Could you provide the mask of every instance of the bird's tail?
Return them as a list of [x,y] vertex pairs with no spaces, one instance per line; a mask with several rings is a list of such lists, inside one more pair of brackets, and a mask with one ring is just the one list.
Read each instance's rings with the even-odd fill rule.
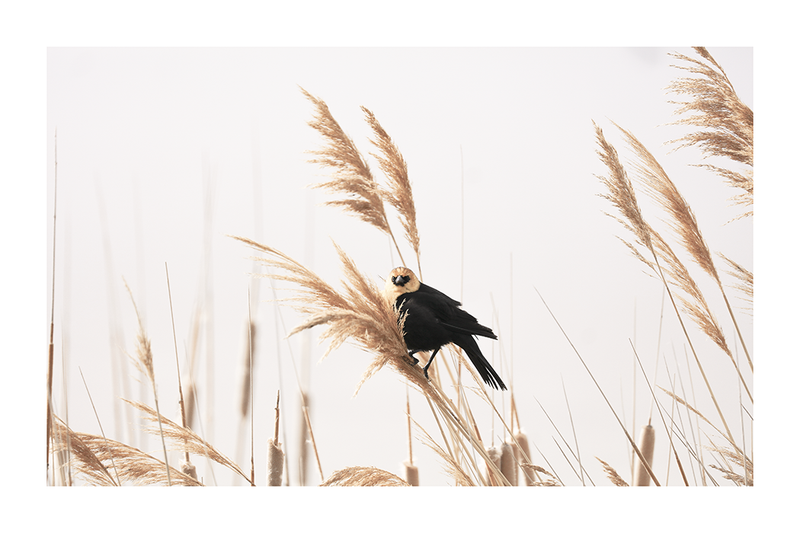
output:
[[494,388],[500,390],[507,390],[506,386],[498,374],[484,356],[474,338],[470,335],[459,335],[452,341],[465,351],[473,365],[485,383]]

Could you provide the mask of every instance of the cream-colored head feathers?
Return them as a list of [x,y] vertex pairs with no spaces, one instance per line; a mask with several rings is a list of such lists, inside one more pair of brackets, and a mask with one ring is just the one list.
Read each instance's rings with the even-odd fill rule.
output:
[[384,295],[389,302],[393,304],[397,297],[405,293],[417,291],[420,286],[420,282],[412,270],[405,267],[397,267],[391,271],[386,281],[384,291]]

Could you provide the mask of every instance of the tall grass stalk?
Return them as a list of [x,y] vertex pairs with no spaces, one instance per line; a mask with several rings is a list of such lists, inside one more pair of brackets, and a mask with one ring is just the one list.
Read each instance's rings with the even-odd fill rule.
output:
[[[159,412],[159,405],[157,387],[155,380],[153,361],[153,355],[151,350],[150,341],[145,332],[131,289],[125,281],[125,286],[130,296],[138,322],[139,328],[136,350],[137,358],[133,360],[137,367],[148,379],[152,388],[156,408],[156,412]],[[161,418],[159,413],[158,420],[159,428],[164,456],[164,463],[166,470],[167,485],[171,485],[171,477],[167,451],[162,427],[161,426]]]
[[54,356],[54,324],[55,290],[56,240],[57,180],[57,128],[54,133],[54,198],[53,221],[53,232],[51,298],[51,314],[48,353],[47,366],[46,390],[47,394],[46,419],[46,480],[49,480],[50,470],[50,447],[52,428],[52,391]]

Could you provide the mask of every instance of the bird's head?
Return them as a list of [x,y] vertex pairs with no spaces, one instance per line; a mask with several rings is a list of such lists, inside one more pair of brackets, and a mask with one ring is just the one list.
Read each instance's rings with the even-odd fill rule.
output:
[[390,303],[394,303],[397,297],[405,293],[417,291],[420,287],[420,283],[413,271],[405,267],[397,267],[391,271],[385,285],[384,294]]

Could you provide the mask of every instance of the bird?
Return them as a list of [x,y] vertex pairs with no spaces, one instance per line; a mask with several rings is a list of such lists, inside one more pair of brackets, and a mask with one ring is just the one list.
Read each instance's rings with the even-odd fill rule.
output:
[[[456,344],[463,349],[485,383],[498,390],[507,390],[506,386],[498,374],[484,356],[475,340],[475,336],[498,339],[490,328],[480,324],[477,319],[461,308],[461,303],[451,298],[433,287],[421,283],[412,270],[405,267],[397,267],[391,271],[386,281],[383,293],[387,301],[401,312],[398,318],[398,327],[402,322],[404,341],[415,366],[419,361],[413,354],[423,351],[433,351],[422,372],[428,380],[428,369],[441,348],[450,343]],[[405,313],[405,322],[401,317]]]

